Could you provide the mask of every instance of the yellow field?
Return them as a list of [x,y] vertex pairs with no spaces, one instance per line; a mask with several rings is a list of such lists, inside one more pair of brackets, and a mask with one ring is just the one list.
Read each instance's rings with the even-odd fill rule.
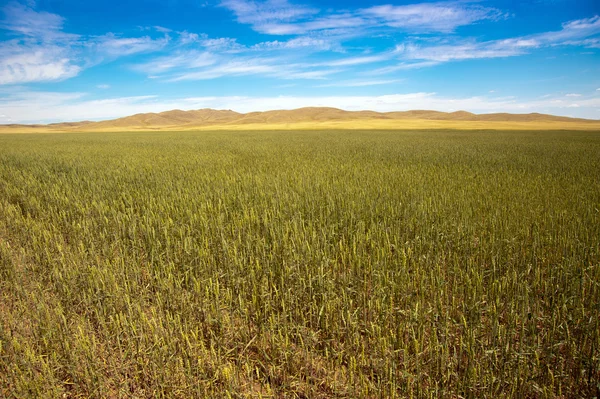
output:
[[516,121],[480,121],[408,119],[404,120],[351,120],[329,121],[306,121],[286,123],[272,123],[216,124],[192,126],[148,126],[138,125],[125,128],[117,126],[95,128],[86,126],[78,127],[57,127],[49,125],[29,126],[22,125],[14,126],[0,126],[0,133],[56,133],[93,132],[142,131],[183,131],[206,130],[305,130],[342,129],[346,130],[367,129],[384,130],[397,129],[401,130],[408,129],[441,129],[474,130],[488,129],[495,130],[586,130],[591,131],[600,130],[600,122],[591,122],[539,121],[524,122]]

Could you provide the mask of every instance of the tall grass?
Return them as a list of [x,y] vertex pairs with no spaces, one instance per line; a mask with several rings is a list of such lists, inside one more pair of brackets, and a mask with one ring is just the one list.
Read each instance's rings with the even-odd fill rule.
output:
[[600,394],[600,136],[597,132],[309,131],[301,132],[215,132],[40,135],[0,135],[0,397],[88,397],[373,398],[592,397]]

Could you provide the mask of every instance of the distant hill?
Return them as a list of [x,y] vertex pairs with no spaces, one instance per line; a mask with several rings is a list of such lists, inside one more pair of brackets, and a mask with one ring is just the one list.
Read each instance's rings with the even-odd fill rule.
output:
[[[536,125],[546,128],[571,128],[600,129],[600,121],[556,116],[536,113],[524,114],[495,113],[489,114],[478,114],[462,111],[448,113],[428,110],[418,110],[380,113],[373,111],[347,111],[335,108],[321,107],[308,107],[292,110],[280,110],[260,112],[240,113],[229,110],[204,109],[187,111],[175,110],[158,113],[143,113],[116,119],[97,122],[90,121],[57,123],[46,125],[0,125],[1,131],[101,131],[124,130],[166,130],[204,128],[221,128],[234,127],[238,129],[264,128],[269,126],[293,128],[294,126],[309,127],[370,128],[389,128],[442,127],[459,128],[463,126],[474,128],[504,128],[508,127],[521,128]],[[416,121],[424,121],[419,126]]]
[[85,126],[91,128],[106,128],[117,127],[121,128],[134,127],[156,127],[175,126],[198,125],[220,123],[227,123],[238,119],[244,115],[228,110],[201,109],[188,111],[175,110],[158,113],[150,113],[138,114],[113,120],[98,122]]

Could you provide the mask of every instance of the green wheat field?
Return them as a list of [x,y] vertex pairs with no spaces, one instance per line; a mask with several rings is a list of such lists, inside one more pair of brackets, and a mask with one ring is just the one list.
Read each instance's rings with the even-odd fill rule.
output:
[[0,135],[0,398],[591,398],[600,394],[600,133],[559,131],[248,131]]

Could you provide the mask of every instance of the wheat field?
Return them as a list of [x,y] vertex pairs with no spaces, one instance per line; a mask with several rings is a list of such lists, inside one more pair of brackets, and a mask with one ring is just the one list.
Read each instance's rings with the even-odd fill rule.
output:
[[535,398],[589,398],[600,395],[600,134],[596,131],[391,130],[249,131],[142,132],[0,135],[0,396],[10,398]]

